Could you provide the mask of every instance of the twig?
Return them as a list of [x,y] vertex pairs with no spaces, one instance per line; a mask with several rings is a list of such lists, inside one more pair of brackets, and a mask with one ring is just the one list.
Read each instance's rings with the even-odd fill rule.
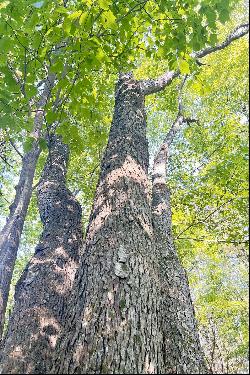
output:
[[14,143],[10,138],[9,141],[11,145],[17,153],[21,158],[22,159],[23,159],[23,155],[22,154],[17,148]]

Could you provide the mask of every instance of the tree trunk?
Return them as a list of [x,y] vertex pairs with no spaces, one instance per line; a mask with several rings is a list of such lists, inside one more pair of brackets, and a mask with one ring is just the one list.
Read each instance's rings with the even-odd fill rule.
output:
[[[43,194],[43,186],[39,191],[41,216],[45,224],[42,243],[26,271],[17,290],[17,301],[7,336],[3,369],[7,372],[58,373],[118,374],[127,373],[137,374],[158,373],[206,373],[199,341],[187,279],[176,254],[171,233],[171,212],[165,183],[166,179],[161,173],[166,148],[156,162],[153,185],[153,213],[151,205],[151,195],[148,174],[148,148],[146,136],[144,97],[150,91],[142,83],[134,80],[132,76],[123,74],[117,83],[115,109],[108,143],[101,167],[101,173],[87,232],[85,244],[70,301],[64,314],[58,298],[60,287],[60,275],[57,263],[62,248],[67,248],[68,242],[58,245],[58,238],[52,241],[57,230],[61,237],[65,238],[64,222],[74,221],[75,212],[65,214],[64,210],[51,209],[56,187],[46,183],[51,194]],[[28,334],[20,328],[22,324],[29,327]],[[52,353],[57,340],[56,350]],[[35,285],[35,293],[31,288]]]
[[33,143],[32,149],[24,155],[18,185],[15,187],[16,191],[14,201],[10,207],[10,212],[5,225],[2,230],[0,236],[0,341],[1,339],[3,330],[5,313],[6,309],[10,286],[20,240],[24,223],[32,193],[32,187],[35,170],[38,158],[40,153],[40,149],[38,141],[43,123],[43,119],[44,113],[43,109],[49,98],[54,83],[55,77],[54,75],[49,75],[44,84],[44,88],[37,106],[34,122],[34,126],[33,135],[36,139]]
[[168,150],[175,134],[184,120],[182,116],[179,116],[171,128],[154,161],[153,174],[152,207],[153,220],[157,251],[157,256],[159,260],[160,275],[161,281],[161,312],[163,339],[164,367],[163,373],[188,374],[199,374],[208,373],[199,339],[195,315],[189,288],[187,275],[178,258],[173,239],[172,232],[172,224],[170,198],[170,193],[166,184],[167,177],[166,172],[168,161]]
[[82,247],[81,207],[66,187],[66,176],[68,156],[68,147],[61,142],[56,136],[52,136],[49,143],[50,152],[43,171],[37,191],[39,211],[44,228],[41,238],[34,255],[24,271],[16,287],[14,308],[4,342],[4,347],[2,355],[2,373],[48,373],[48,369],[51,364],[51,359],[58,335],[64,322],[64,311],[71,293],[76,270],[79,263],[79,252]]
[[70,312],[66,324],[64,335],[58,346],[56,360],[52,373],[86,373],[91,374],[158,373],[162,357],[161,348],[161,335],[158,328],[159,306],[158,289],[158,274],[155,262],[154,240],[152,231],[149,186],[147,175],[148,169],[148,151],[144,105],[144,98],[140,84],[129,75],[121,75],[116,88],[116,99],[114,115],[107,147],[102,164],[99,184],[97,189],[86,237],[86,246],[75,289],[75,301],[71,307],[75,306],[75,310]]

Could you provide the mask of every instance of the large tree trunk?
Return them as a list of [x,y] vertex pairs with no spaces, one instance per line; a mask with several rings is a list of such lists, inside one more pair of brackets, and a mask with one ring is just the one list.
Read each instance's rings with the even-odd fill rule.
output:
[[27,211],[32,193],[32,187],[35,170],[40,151],[38,139],[39,139],[43,123],[44,111],[43,109],[49,98],[54,83],[55,77],[54,75],[50,75],[45,81],[44,88],[39,101],[38,100],[34,123],[34,129],[32,134],[36,139],[33,143],[32,149],[23,156],[22,165],[19,181],[15,188],[16,190],[14,201],[10,207],[10,212],[5,225],[0,234],[0,340],[1,340],[4,323],[4,319],[12,276],[20,240]]
[[75,288],[75,299],[72,305],[64,335],[58,346],[56,360],[52,373],[86,373],[90,374],[117,373],[158,373],[161,367],[162,358],[161,345],[161,334],[158,327],[159,310],[158,285],[158,274],[155,262],[155,251],[151,220],[149,185],[147,176],[148,168],[148,147],[146,137],[146,127],[144,107],[144,98],[140,84],[128,75],[121,75],[116,88],[116,98],[114,115],[107,147],[102,164],[100,179],[87,232],[85,249]]
[[[57,297],[59,275],[57,261],[61,251],[61,245],[50,240],[52,244],[37,247],[47,250],[38,251],[34,259],[29,265],[17,291],[17,301],[11,320],[4,353],[4,370],[8,372],[83,373],[97,374],[110,373],[201,373],[206,372],[198,337],[186,275],[178,260],[174,247],[171,232],[171,214],[165,182],[161,183],[160,169],[161,159],[155,168],[153,188],[153,216],[152,214],[150,185],[148,178],[148,151],[144,103],[145,87],[128,75],[121,75],[116,88],[115,110],[108,143],[101,168],[101,173],[87,232],[85,245],[70,301],[64,315],[60,306],[55,313],[55,304],[59,304]],[[44,243],[58,230],[61,237],[65,236],[64,220],[73,220],[75,212],[65,214],[63,210],[55,211],[59,225],[58,229],[54,230],[54,219],[46,221],[52,207],[51,202],[55,187],[49,184],[51,196],[44,195],[40,208],[45,225]],[[28,334],[22,329],[18,330],[22,322],[29,325]],[[37,288],[34,292],[30,286],[25,284],[25,280],[34,284]],[[53,358],[48,350],[52,351],[57,340]]]
[[51,363],[52,354],[59,334],[64,323],[64,311],[71,293],[74,278],[79,262],[79,252],[82,247],[81,207],[66,187],[66,176],[68,156],[68,147],[62,143],[59,138],[52,136],[49,143],[49,155],[38,186],[38,202],[40,214],[44,227],[40,242],[36,248],[35,254],[24,271],[16,287],[14,308],[4,342],[4,347],[2,355],[2,373],[47,373]]
[[184,120],[182,116],[179,116],[172,127],[154,160],[153,173],[152,207],[154,230],[157,252],[159,263],[161,283],[161,312],[163,339],[164,367],[164,373],[187,374],[202,374],[208,372],[206,366],[199,339],[194,310],[191,297],[186,273],[179,260],[173,240],[170,198],[170,193],[166,184],[167,177],[166,172],[168,161],[168,155],[169,147],[175,134]]

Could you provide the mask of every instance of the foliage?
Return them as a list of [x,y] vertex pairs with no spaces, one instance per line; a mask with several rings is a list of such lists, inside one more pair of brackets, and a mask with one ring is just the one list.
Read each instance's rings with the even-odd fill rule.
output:
[[[39,95],[49,72],[56,73],[56,83],[45,109],[45,119],[41,144],[42,152],[37,166],[34,184],[38,183],[47,153],[45,137],[54,127],[69,146],[71,154],[68,175],[68,185],[82,204],[84,229],[87,224],[103,151],[106,144],[112,115],[114,85],[118,71],[133,70],[137,78],[157,77],[169,69],[179,68],[182,75],[189,74],[183,93],[183,99],[186,116],[199,119],[196,124],[186,125],[175,139],[171,149],[167,183],[172,193],[173,230],[179,254],[188,273],[207,359],[215,373],[227,369],[232,373],[246,371],[247,343],[247,307],[246,298],[247,274],[246,270],[247,248],[248,148],[246,124],[248,120],[247,39],[241,39],[226,49],[208,57],[198,66],[190,54],[208,45],[214,45],[239,23],[245,21],[243,5],[231,0],[182,1],[160,0],[136,1],[88,0],[48,1],[20,0],[0,2],[0,104],[1,182],[0,211],[2,223],[14,195],[13,183],[18,179],[21,160],[15,149],[23,153],[31,147],[34,115]],[[151,161],[177,113],[179,78],[163,92],[147,98],[148,132]],[[11,291],[28,259],[34,250],[41,228],[34,193],[26,221]],[[233,6],[237,10],[230,18]],[[213,354],[214,336],[217,340]]]

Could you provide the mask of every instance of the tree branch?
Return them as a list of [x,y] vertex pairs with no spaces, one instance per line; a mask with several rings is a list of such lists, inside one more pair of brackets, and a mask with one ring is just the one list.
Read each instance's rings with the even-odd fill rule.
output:
[[[165,73],[165,74],[154,80],[153,79],[140,81],[142,91],[144,95],[154,94],[163,90],[172,82],[174,78],[178,77],[180,75],[180,71],[179,70],[175,71],[169,71]],[[224,42],[213,47],[208,47],[200,51],[191,54],[192,57],[198,59],[206,56],[212,53],[223,49],[230,45],[234,41],[246,35],[249,31],[249,24],[242,24],[235,28],[233,32],[228,35]]]
[[22,154],[18,149],[14,143],[10,138],[9,140],[10,144],[16,152],[21,158],[22,159],[23,159],[23,155]]
[[153,175],[152,173],[153,181],[153,185],[160,184],[165,184],[167,175],[166,175],[168,163],[169,152],[169,148],[176,134],[184,123],[194,122],[198,120],[193,119],[185,118],[183,114],[183,105],[182,92],[187,78],[186,74],[179,87],[178,104],[178,113],[176,119],[173,123],[158,151],[154,159],[153,170]]
[[202,220],[194,221],[183,230],[179,233],[177,235],[175,239],[179,239],[181,235],[191,228],[191,227],[196,226],[200,224],[204,224],[206,221],[208,219],[216,213],[223,207],[235,199],[237,198],[230,198],[230,199],[224,202],[215,209],[204,218]]
[[169,71],[164,74],[155,80],[152,79],[146,80],[141,81],[141,88],[144,95],[147,95],[156,93],[163,90],[167,86],[172,82],[174,78],[178,77],[180,75],[180,71]]
[[249,31],[249,24],[243,24],[238,26],[227,36],[227,37],[224,42],[213,47],[208,47],[200,51],[193,53],[191,56],[195,58],[201,58],[206,56],[212,53],[223,49],[230,45],[232,42],[246,35]]
[[240,241],[234,240],[236,241],[230,240],[220,240],[214,239],[214,240],[206,238],[202,238],[184,237],[176,237],[178,238],[174,238],[174,240],[190,240],[199,242],[218,243],[237,244],[248,244],[249,242],[249,240]]

